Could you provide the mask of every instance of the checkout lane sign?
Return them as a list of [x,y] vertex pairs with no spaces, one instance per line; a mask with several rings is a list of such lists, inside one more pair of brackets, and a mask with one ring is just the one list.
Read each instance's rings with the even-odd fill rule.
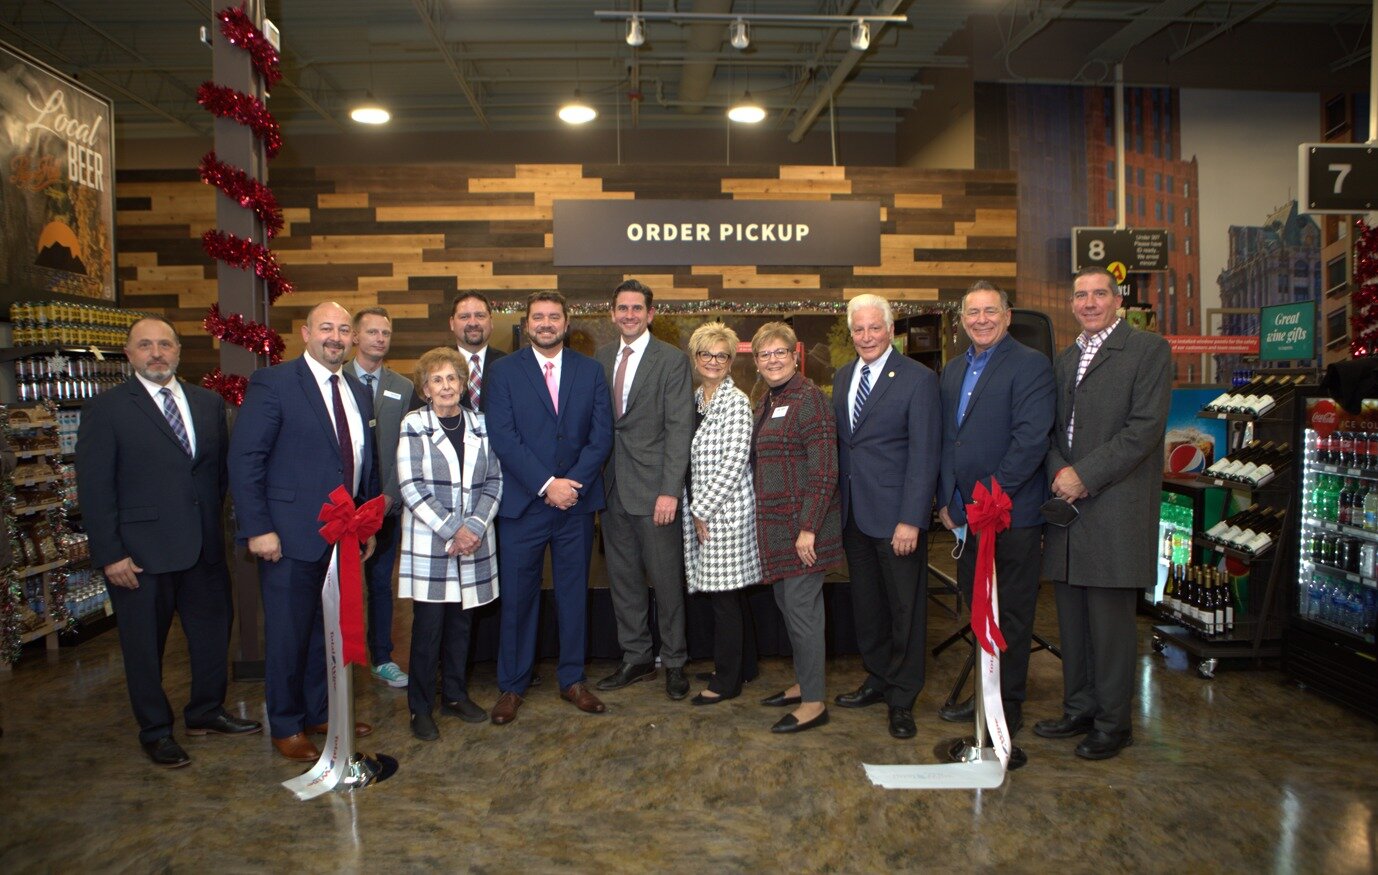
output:
[[1072,273],[1091,266],[1106,268],[1121,285],[1129,273],[1158,272],[1169,270],[1170,237],[1168,229],[1123,229],[1099,227],[1073,227],[1072,232]]

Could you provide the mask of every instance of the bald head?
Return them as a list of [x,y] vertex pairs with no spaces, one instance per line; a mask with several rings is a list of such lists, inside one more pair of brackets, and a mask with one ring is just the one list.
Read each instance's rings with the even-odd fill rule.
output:
[[307,354],[331,371],[339,371],[351,342],[352,329],[350,313],[336,302],[323,302],[312,308],[302,329],[302,338],[306,346]]

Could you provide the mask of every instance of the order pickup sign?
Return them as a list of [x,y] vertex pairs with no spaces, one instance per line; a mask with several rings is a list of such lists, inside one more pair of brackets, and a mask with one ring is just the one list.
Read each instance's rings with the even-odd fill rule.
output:
[[1299,204],[1303,213],[1324,214],[1352,214],[1378,209],[1378,147],[1365,144],[1336,144],[1304,143],[1299,146]]

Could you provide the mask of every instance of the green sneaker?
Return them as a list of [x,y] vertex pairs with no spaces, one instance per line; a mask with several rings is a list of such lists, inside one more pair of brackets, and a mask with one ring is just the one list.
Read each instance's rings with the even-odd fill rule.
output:
[[394,688],[402,688],[408,685],[408,675],[394,662],[390,661],[371,669],[372,676]]

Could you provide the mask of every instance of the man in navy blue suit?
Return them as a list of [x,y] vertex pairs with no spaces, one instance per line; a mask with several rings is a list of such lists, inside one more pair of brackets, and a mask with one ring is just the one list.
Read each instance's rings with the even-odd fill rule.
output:
[[504,488],[499,513],[499,569],[502,586],[498,679],[500,695],[490,717],[498,726],[514,720],[530,682],[535,653],[544,554],[550,547],[560,644],[557,674],[562,697],[587,713],[602,713],[606,707],[586,686],[584,673],[587,581],[593,536],[593,514],[604,507],[602,468],[613,444],[610,394],[601,366],[593,359],[563,347],[568,321],[564,297],[555,291],[534,292],[528,299],[525,331],[531,345],[492,363],[488,375],[483,400],[492,448],[503,466]]
[[[1008,646],[1001,656],[1001,685],[1006,719],[1012,734],[1021,726],[1034,617],[1038,591],[1043,521],[1038,509],[1047,497],[1044,467],[1055,410],[1054,377],[1050,359],[1007,335],[1012,315],[1006,294],[987,281],[977,281],[963,296],[961,324],[973,343],[964,356],[952,361],[942,374],[943,432],[939,517],[946,527],[963,533],[967,520],[964,506],[971,501],[975,484],[996,481],[1012,501],[1011,527],[996,536],[995,560],[1000,628]],[[972,592],[978,538],[969,534],[958,564],[958,582],[969,604]],[[954,722],[971,722],[975,703],[970,699],[940,711],[941,718]]]
[[893,316],[888,300],[868,293],[850,300],[847,313],[848,325],[859,358],[835,372],[832,398],[837,423],[844,548],[847,556],[858,645],[867,676],[856,690],[835,697],[838,706],[857,708],[887,702],[889,732],[894,738],[909,739],[917,733],[911,710],[924,682],[926,639],[927,531],[931,518],[940,440],[938,384],[933,370],[893,350]]
[[[359,503],[380,494],[371,394],[343,366],[351,341],[351,315],[337,303],[327,302],[313,307],[301,332],[307,351],[300,358],[253,373],[230,441],[229,472],[238,525],[237,536],[258,559],[264,610],[266,693],[269,721],[275,748],[287,759],[314,761],[320,754],[308,735],[325,733],[328,717],[321,590],[333,549],[319,533],[318,513],[334,490],[343,484]],[[354,729],[360,737],[373,730],[361,722]],[[363,558],[371,555],[375,541],[370,537]]]

